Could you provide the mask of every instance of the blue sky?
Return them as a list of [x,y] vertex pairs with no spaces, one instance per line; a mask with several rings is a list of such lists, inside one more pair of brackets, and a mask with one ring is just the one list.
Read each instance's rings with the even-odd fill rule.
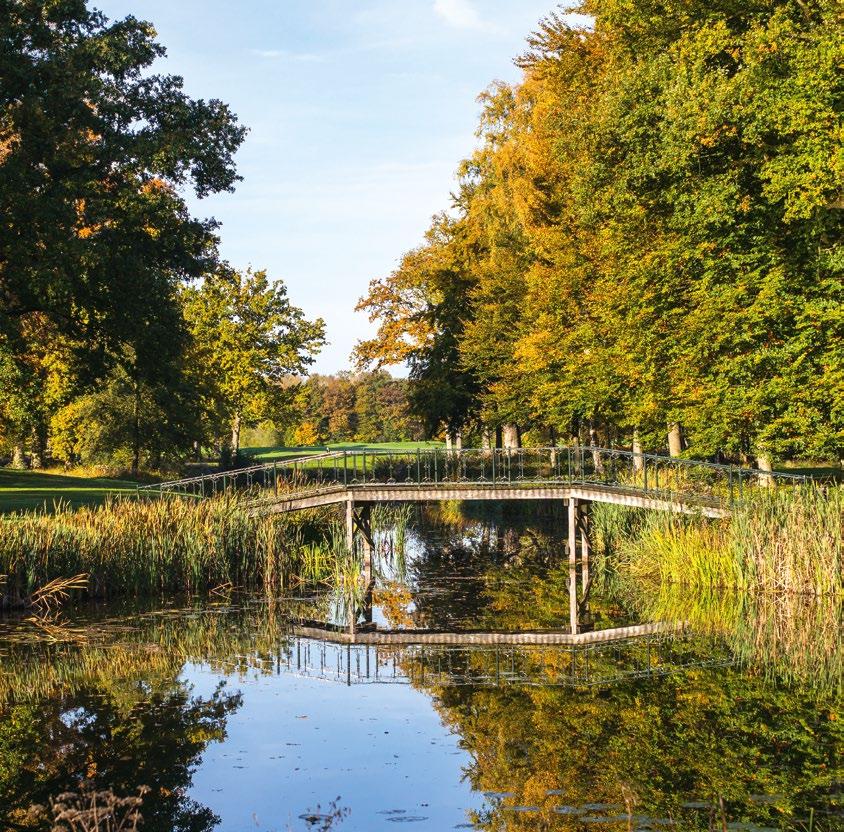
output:
[[242,181],[235,192],[192,203],[195,213],[220,219],[223,256],[237,267],[264,268],[287,283],[292,300],[310,315],[325,317],[329,342],[314,368],[322,373],[345,369],[355,341],[371,332],[365,315],[352,312],[370,279],[389,275],[403,252],[419,244],[432,214],[447,207],[458,161],[472,150],[479,107],[475,98],[492,80],[516,81],[520,73],[513,63],[539,19],[555,8],[552,0],[167,0],[93,0],[111,18],[132,14],[152,22],[169,54],[157,69],[184,76],[186,91],[195,97],[218,97],[229,104],[251,131],[237,158]]

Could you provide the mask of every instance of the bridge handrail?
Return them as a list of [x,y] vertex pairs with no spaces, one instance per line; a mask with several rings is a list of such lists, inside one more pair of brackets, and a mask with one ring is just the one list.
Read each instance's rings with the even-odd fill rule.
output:
[[204,480],[219,479],[244,474],[262,472],[272,470],[277,466],[320,459],[343,457],[344,450],[310,455],[304,455],[275,460],[271,462],[207,473],[190,477],[139,486],[138,491],[152,491],[156,492],[163,488],[186,485]]
[[[643,484],[615,482],[619,487],[632,487],[647,493],[675,492],[674,488],[660,488],[659,478],[662,465],[674,470],[707,470],[725,475],[731,503],[736,489],[741,497],[744,485],[755,479],[796,484],[812,482],[810,476],[663,455],[617,448],[605,448],[589,445],[570,445],[533,448],[461,449],[432,448],[394,449],[367,447],[291,457],[239,468],[138,487],[138,493],[169,493],[190,496],[206,496],[205,483],[211,484],[216,494],[218,483],[222,481],[224,490],[231,484],[236,486],[244,477],[249,488],[262,478],[264,486],[277,486],[280,476],[287,478],[292,472],[294,483],[305,487],[308,476],[318,475],[318,485],[332,484],[346,487],[397,482],[393,476],[381,480],[377,479],[377,459],[393,459],[407,466],[406,484],[431,484],[430,468],[433,461],[433,485],[459,482],[480,484],[517,483],[563,483],[606,482],[605,470],[613,459],[631,462],[629,471],[636,477],[643,475]],[[531,462],[550,465],[551,476],[543,476],[529,472],[525,478],[525,461],[530,468]],[[481,475],[473,480],[467,476],[467,461],[480,460]],[[506,477],[496,473],[496,461],[506,470]],[[491,463],[491,480],[486,475],[486,461]],[[440,459],[445,463],[441,472],[436,469]],[[513,478],[513,461],[516,460],[517,476]],[[426,477],[421,476],[423,460],[426,466]],[[412,476],[412,462],[416,462],[416,475]],[[655,479],[649,488],[648,473]],[[333,467],[323,465],[326,461],[335,463]],[[317,485],[315,476],[309,485]],[[327,481],[324,475],[334,473]],[[461,464],[464,476],[459,476]]]

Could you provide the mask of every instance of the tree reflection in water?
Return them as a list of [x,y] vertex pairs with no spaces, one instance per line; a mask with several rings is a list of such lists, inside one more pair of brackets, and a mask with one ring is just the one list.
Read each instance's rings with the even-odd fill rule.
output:
[[[483,823],[489,829],[559,829],[583,826],[583,814],[627,816],[636,828],[647,825],[645,818],[669,818],[680,827],[721,829],[725,823],[746,822],[778,828],[797,825],[814,811],[818,829],[841,829],[843,724],[840,715],[840,702],[778,687],[735,668],[689,670],[682,675],[632,680],[602,688],[523,687],[485,688],[458,686],[431,690],[441,716],[460,736],[473,761],[467,773],[475,790],[510,793]],[[592,804],[609,804],[614,809],[563,814],[565,807],[586,807]],[[515,806],[536,806],[541,812],[513,812]]]
[[151,788],[142,806],[143,830],[155,832],[209,832],[219,821],[212,811],[186,797],[193,771],[208,743],[224,739],[227,716],[239,707],[241,697],[219,688],[206,698],[193,698],[187,686],[175,680],[168,688],[152,690],[139,682],[135,697],[115,696],[107,689],[87,689],[30,704],[18,704],[0,708],[0,821],[25,829],[50,829],[45,813],[36,807],[46,807],[50,798],[86,787],[113,791],[116,796],[136,795],[139,785]]
[[[613,684],[577,687],[532,685],[479,686],[461,685],[436,686],[441,680],[431,673],[428,689],[444,721],[457,733],[473,761],[467,773],[475,789],[495,795],[490,813],[475,820],[483,828],[499,830],[623,827],[713,829],[793,828],[844,829],[844,720],[841,713],[841,605],[833,600],[823,605],[823,615],[797,599],[777,598],[744,603],[742,616],[731,610],[729,626],[701,628],[707,637],[682,640],[689,668],[678,674],[629,677]],[[565,619],[567,576],[553,552],[562,550],[562,538],[545,524],[510,532],[510,539],[497,532],[495,520],[475,519],[467,536],[458,524],[434,526],[436,534],[422,541],[424,556],[416,562],[414,576],[421,592],[414,600],[418,622],[453,624],[458,608],[463,626],[507,630],[543,628]],[[599,592],[591,599],[593,626],[626,623],[646,606],[662,619],[697,622],[688,592],[677,616],[668,604],[627,587],[625,592]],[[787,624],[774,631],[757,611],[773,605]],[[732,666],[708,667],[715,653],[726,651],[734,654]],[[559,662],[558,652],[534,650],[533,663]],[[550,666],[532,668],[531,678],[551,677],[558,668]],[[460,577],[460,590],[447,587],[450,572]],[[713,607],[725,608],[708,597],[710,622]],[[425,592],[431,585],[444,587],[440,592]],[[418,685],[421,675],[407,668]]]

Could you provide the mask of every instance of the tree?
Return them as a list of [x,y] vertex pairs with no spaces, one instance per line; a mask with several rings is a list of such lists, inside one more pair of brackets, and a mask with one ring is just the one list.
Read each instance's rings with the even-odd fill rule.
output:
[[464,371],[459,358],[460,340],[471,311],[469,296],[473,278],[465,266],[473,245],[464,223],[442,214],[435,217],[426,235],[426,245],[405,255],[396,271],[386,279],[371,281],[367,295],[359,301],[357,309],[369,312],[370,320],[380,322],[376,338],[358,342],[353,357],[360,369],[369,366],[377,368],[406,361],[410,367],[411,388],[410,397],[414,413],[421,418],[429,436],[443,427],[450,434],[458,433],[471,419],[476,409],[476,383],[472,371]]
[[175,189],[190,182],[199,196],[232,188],[236,179],[232,156],[246,134],[224,103],[189,99],[182,91],[182,78],[145,72],[165,50],[155,42],[152,25],[131,17],[111,23],[99,12],[88,10],[83,0],[44,3],[39,0],[1,0],[0,5],[0,211],[4,218],[0,236],[0,330],[10,338],[21,337],[20,321],[32,313],[44,314],[64,332],[84,337],[93,351],[118,341],[135,303],[152,294],[149,276],[198,274],[206,257],[213,254],[213,223],[191,219]]
[[246,424],[255,424],[271,413],[282,411],[292,404],[296,389],[290,384],[291,377],[304,374],[324,342],[324,324],[322,320],[308,321],[301,310],[290,303],[283,282],[270,283],[265,271],[238,272],[228,267],[222,267],[204,278],[198,286],[188,288],[183,292],[184,313],[193,341],[190,359],[199,386],[205,393],[205,410],[212,428],[219,438],[225,424],[229,429],[231,451],[238,453],[241,427]]
[[751,0],[741,2],[585,0],[579,8],[595,22],[575,29],[556,13],[542,21],[519,62],[525,73],[519,85],[495,85],[484,95],[479,148],[463,165],[453,216],[438,219],[421,249],[408,253],[393,276],[373,283],[360,305],[380,324],[376,338],[358,345],[357,357],[363,364],[406,360],[411,366],[412,397],[431,425],[516,422],[547,432],[648,445],[691,454],[754,459],[766,467],[773,457],[834,457],[844,449],[844,315],[841,107],[844,99],[840,6],[830,0]]
[[60,334],[46,316],[39,313],[28,316],[21,324],[27,351],[13,350],[8,340],[0,336],[0,387],[5,393],[0,409],[0,452],[11,452],[14,466],[23,467],[25,463],[25,449],[29,450],[30,465],[34,468],[41,468],[45,461],[49,422],[52,413],[68,401],[75,391],[80,370],[74,344]]
[[[102,377],[116,376],[130,383],[133,469],[137,470],[141,449],[140,401],[166,388],[173,399],[182,383],[180,363],[185,337],[178,302],[179,285],[211,268],[216,261],[215,222],[193,219],[179,190],[190,185],[199,196],[232,189],[237,179],[232,158],[246,133],[223,102],[192,100],[183,93],[181,77],[151,74],[150,65],[164,53],[150,24],[131,17],[113,23],[80,0],[46,3],[35,0],[0,0],[0,214],[0,344],[5,355],[4,392],[28,418],[16,421],[6,408],[6,428],[18,448],[29,431],[35,438],[33,461],[42,455],[48,420],[75,394],[86,394]],[[59,399],[44,388],[53,369],[47,359],[54,343],[70,347],[65,391]]]

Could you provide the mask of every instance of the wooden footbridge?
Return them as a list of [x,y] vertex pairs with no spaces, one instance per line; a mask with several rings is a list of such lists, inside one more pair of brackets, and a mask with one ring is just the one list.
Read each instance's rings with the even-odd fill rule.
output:
[[454,500],[536,500],[557,499],[608,503],[716,517],[725,516],[753,487],[809,482],[809,477],[617,449],[579,446],[539,448],[450,450],[425,448],[403,451],[364,448],[303,456],[141,487],[139,494],[169,494],[202,498],[233,489],[253,489],[257,512],[286,512],[340,503],[419,502]]
[[568,556],[571,576],[570,599],[571,632],[577,634],[579,582],[585,599],[590,587],[589,505],[596,502],[722,518],[753,488],[800,484],[807,477],[615,449],[579,446],[520,449],[419,449],[408,451],[369,449],[333,452],[284,460],[143,487],[139,494],[176,495],[200,499],[235,489],[248,490],[255,515],[288,512],[331,505],[344,506],[348,549],[362,553],[365,581],[370,584],[373,545],[370,521],[371,505],[389,502],[429,502],[459,500],[563,500],[568,508]]

